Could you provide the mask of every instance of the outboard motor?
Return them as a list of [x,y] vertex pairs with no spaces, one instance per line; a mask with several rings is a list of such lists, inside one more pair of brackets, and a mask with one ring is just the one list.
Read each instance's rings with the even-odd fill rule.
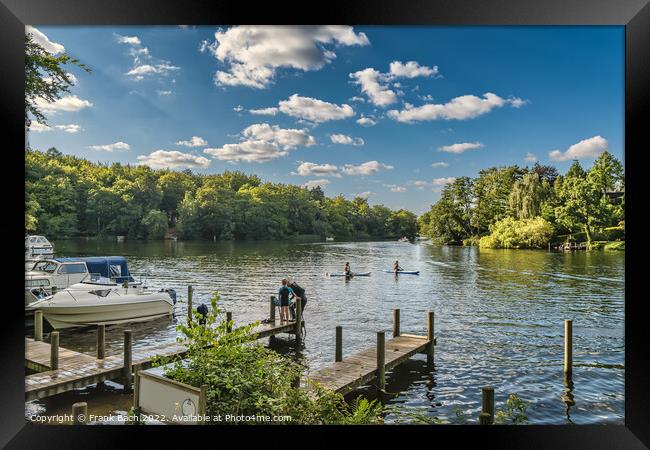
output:
[[176,292],[174,289],[170,288],[165,288],[161,289],[161,292],[165,292],[169,294],[175,306],[177,299]]
[[209,311],[207,306],[203,303],[197,307],[197,311],[202,317],[203,318],[199,319],[199,324],[201,325],[205,325],[206,323],[206,317]]

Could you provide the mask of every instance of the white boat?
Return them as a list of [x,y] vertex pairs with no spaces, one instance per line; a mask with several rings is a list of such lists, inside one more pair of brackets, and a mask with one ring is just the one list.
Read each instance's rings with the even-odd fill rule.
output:
[[54,255],[54,250],[53,246],[44,236],[32,235],[27,235],[25,238],[25,259],[46,257],[50,257]]
[[403,237],[399,239],[398,242],[410,242],[408,238],[407,237]]
[[326,241],[329,242],[334,241],[334,237],[326,237]]
[[175,293],[172,289],[163,289],[157,292],[152,292],[140,282],[129,282],[119,283],[106,277],[88,275],[84,280],[33,303],[28,308],[35,311],[42,311],[44,317],[54,329],[60,329],[103,324],[105,325],[146,321],[172,314],[176,298]]

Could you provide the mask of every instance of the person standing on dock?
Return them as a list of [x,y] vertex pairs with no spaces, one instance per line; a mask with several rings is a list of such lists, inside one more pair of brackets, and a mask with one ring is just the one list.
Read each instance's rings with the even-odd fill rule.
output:
[[296,314],[296,299],[301,299],[301,310],[304,311],[307,301],[305,290],[293,280],[289,279],[288,282],[288,287],[292,290],[293,294],[292,298],[294,301],[290,305],[290,311],[292,320],[295,320]]
[[290,287],[287,286],[289,280],[285,279],[282,279],[282,285],[278,291],[280,307],[280,321],[285,322],[289,320],[289,300],[291,294],[295,295]]

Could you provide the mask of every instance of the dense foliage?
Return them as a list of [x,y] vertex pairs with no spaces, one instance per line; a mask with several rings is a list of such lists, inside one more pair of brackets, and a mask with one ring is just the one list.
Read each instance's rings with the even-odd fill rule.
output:
[[359,397],[353,403],[347,403],[342,396],[315,385],[296,387],[293,382],[302,375],[302,367],[297,363],[261,345],[255,338],[253,330],[256,324],[233,329],[232,324],[218,318],[223,316],[217,304],[218,297],[216,293],[212,300],[212,306],[204,325],[177,326],[183,337],[181,341],[189,348],[185,359],[172,361],[161,359],[156,364],[166,364],[165,375],[178,381],[198,387],[207,384],[207,414],[211,416],[226,415],[255,417],[264,416],[268,417],[289,416],[291,421],[281,423],[301,424],[360,424],[381,423],[382,408],[378,402]]
[[53,148],[45,152],[30,150],[26,151],[26,230],[55,238],[79,236],[126,235],[130,238],[161,239],[169,228],[176,229],[181,238],[230,240],[261,239],[284,239],[299,235],[332,236],[340,240],[347,239],[416,237],[417,231],[417,216],[406,210],[393,211],[381,205],[370,206],[367,200],[359,197],[349,201],[341,195],[328,199],[319,187],[310,190],[293,185],[262,182],[257,176],[228,171],[214,175],[203,175],[185,171],[154,170],[144,165],[98,164],[62,153]]
[[595,235],[607,237],[613,229],[624,231],[624,196],[613,200],[608,194],[615,191],[619,192],[625,190],[622,164],[608,152],[603,152],[589,170],[584,170],[576,160],[567,173],[562,177],[554,167],[537,164],[530,169],[513,166],[481,170],[477,178],[459,177],[443,189],[440,200],[418,219],[420,234],[442,243],[477,243],[483,247],[512,248],[528,248],[545,247],[550,241],[561,241],[572,236],[591,244]]

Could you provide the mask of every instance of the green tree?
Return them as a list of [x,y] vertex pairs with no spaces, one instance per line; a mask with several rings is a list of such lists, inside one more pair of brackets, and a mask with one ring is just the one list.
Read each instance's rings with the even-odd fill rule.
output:
[[30,114],[40,123],[46,125],[48,121],[37,104],[38,99],[53,102],[59,99],[66,93],[70,92],[70,88],[73,84],[70,74],[64,69],[63,65],[76,65],[88,73],[92,70],[87,66],[64,52],[54,56],[33,40],[33,36],[29,32],[25,37],[25,126],[29,127],[31,123]]
[[542,206],[550,191],[550,187],[549,182],[545,179],[541,179],[537,172],[525,173],[521,180],[515,181],[509,197],[509,205],[514,217],[520,219],[532,218],[541,214]]
[[146,236],[150,239],[163,239],[167,228],[168,218],[166,214],[159,210],[153,209],[148,211],[142,219],[142,223],[146,230]]
[[472,216],[472,224],[475,229],[474,235],[478,235],[488,231],[490,225],[508,216],[509,214],[509,197],[515,182],[521,178],[525,172],[522,168],[515,165],[511,166],[498,168],[497,167],[481,170],[478,177],[473,184],[474,189],[473,196],[476,200],[475,206]]

